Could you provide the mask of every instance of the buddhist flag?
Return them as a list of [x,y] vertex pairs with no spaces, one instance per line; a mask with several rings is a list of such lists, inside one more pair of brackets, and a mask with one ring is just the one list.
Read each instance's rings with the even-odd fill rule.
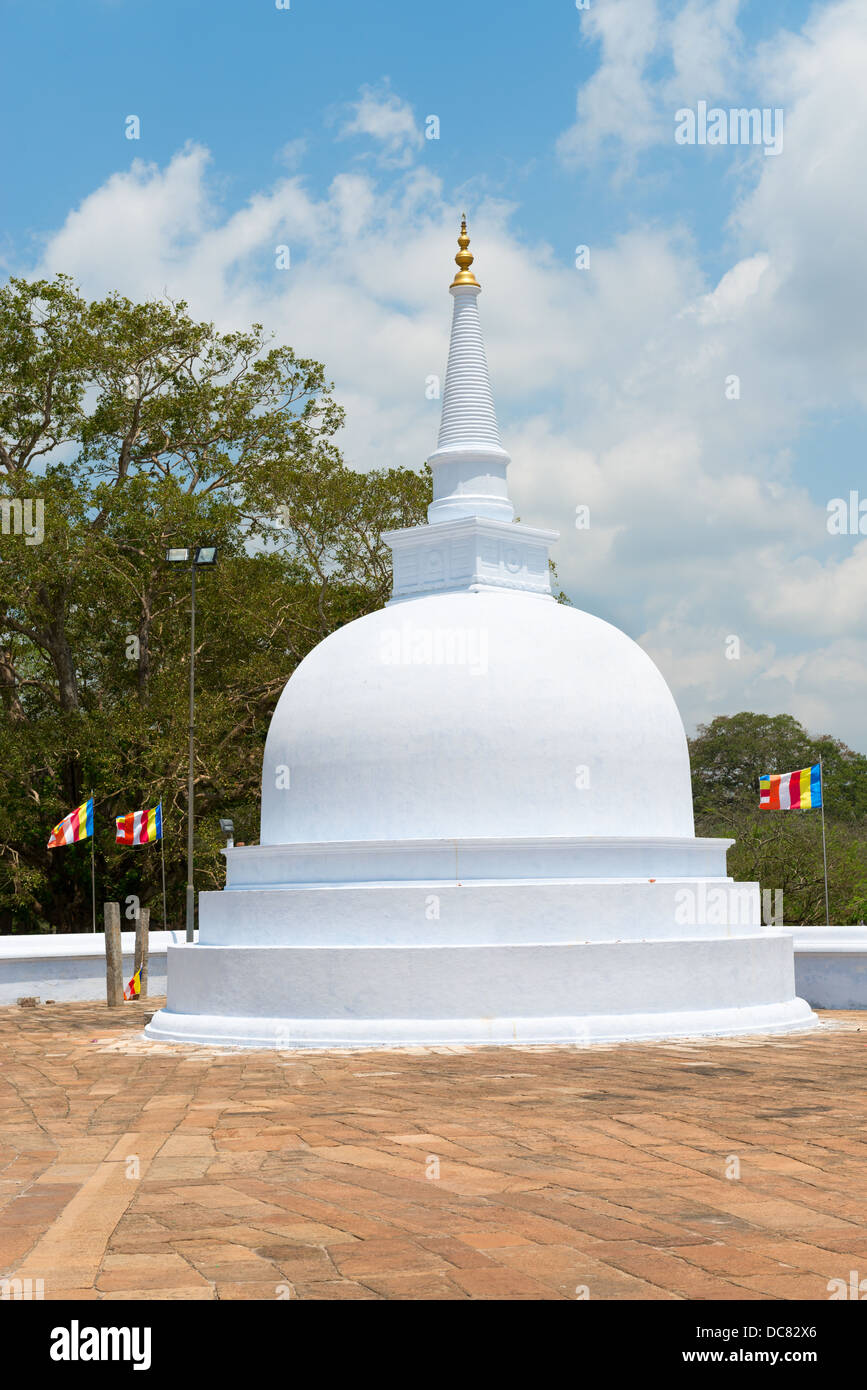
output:
[[93,835],[93,799],[91,798],[71,812],[54,827],[48,842],[48,848],[60,847],[78,842]]
[[139,997],[141,992],[140,967],[124,988],[124,1001],[132,1001]]
[[761,775],[759,779],[760,797],[760,809],[807,809],[822,807],[822,784],[820,764],[789,773]]
[[128,845],[137,845],[150,843],[162,839],[162,811],[161,804],[156,807],[133,812],[116,818],[116,841]]

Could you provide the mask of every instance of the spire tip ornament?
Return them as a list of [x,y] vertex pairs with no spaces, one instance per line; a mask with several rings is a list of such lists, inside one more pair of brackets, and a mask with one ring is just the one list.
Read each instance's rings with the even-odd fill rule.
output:
[[455,257],[455,261],[459,269],[450,287],[467,286],[480,287],[470,268],[474,259],[473,254],[468,250],[470,239],[467,233],[467,226],[466,215],[462,213],[461,232],[458,238],[459,250]]

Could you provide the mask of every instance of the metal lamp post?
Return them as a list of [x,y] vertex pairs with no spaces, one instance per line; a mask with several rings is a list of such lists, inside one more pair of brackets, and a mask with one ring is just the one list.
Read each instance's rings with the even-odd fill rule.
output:
[[195,906],[194,883],[194,735],[195,653],[196,573],[198,566],[215,566],[218,548],[212,546],[169,548],[166,553],[166,562],[176,564],[189,564],[191,572],[191,635],[190,658],[189,712],[188,822],[187,849],[186,920],[186,941],[191,944],[194,940]]

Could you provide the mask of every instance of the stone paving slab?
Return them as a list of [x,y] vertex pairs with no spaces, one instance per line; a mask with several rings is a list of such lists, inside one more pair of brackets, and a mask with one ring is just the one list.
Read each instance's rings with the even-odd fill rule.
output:
[[867,1092],[863,1086],[867,1015],[826,1012],[817,1031],[771,1039],[747,1038],[566,1048],[416,1048],[374,1051],[249,1052],[148,1043],[141,1030],[159,1000],[113,1008],[82,1004],[0,1009],[0,1276],[43,1281],[45,1299],[562,1300],[826,1300],[829,1280],[867,1274]]

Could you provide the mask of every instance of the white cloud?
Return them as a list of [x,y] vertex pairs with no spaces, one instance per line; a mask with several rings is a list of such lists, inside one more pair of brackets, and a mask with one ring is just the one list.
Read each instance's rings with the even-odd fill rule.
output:
[[575,123],[561,135],[557,147],[561,160],[570,167],[594,161],[602,154],[615,155],[620,176],[634,168],[637,155],[656,143],[673,140],[675,110],[700,98],[711,102],[725,94],[733,94],[744,67],[740,60],[743,44],[737,21],[740,0],[689,0],[671,17],[661,10],[656,0],[609,0],[582,13],[582,37],[600,46],[600,65],[577,93]]
[[352,104],[353,115],[341,128],[340,137],[357,136],[369,137],[379,143],[381,161],[398,165],[407,165],[424,140],[417,125],[411,106],[388,89],[387,84],[379,87],[363,87],[359,101]]
[[277,158],[286,168],[293,172],[301,165],[308,149],[308,141],[301,136],[285,143],[279,152]]
[[867,405],[867,340],[864,333],[864,305],[867,300],[867,257],[863,254],[867,227],[867,144],[863,138],[867,123],[867,6],[847,0],[816,12],[801,35],[784,34],[776,44],[763,48],[756,61],[764,89],[785,108],[785,148],[780,158],[761,161],[760,180],[737,207],[731,223],[744,246],[762,245],[770,259],[774,282],[774,313],[756,312],[750,326],[758,349],[767,355],[782,356],[790,366],[793,395],[843,403],[847,398]]
[[742,309],[747,300],[757,292],[761,281],[770,266],[770,257],[762,252],[740,261],[725,273],[712,293],[703,297],[696,306],[701,323],[725,322],[735,318]]
[[606,0],[605,4],[592,6],[581,15],[584,38],[601,44],[602,56],[599,68],[578,92],[576,122],[560,139],[557,149],[565,163],[574,165],[590,161],[610,142],[617,141],[632,152],[644,148],[659,138],[660,119],[646,74],[647,68],[660,42],[660,21],[656,0]]
[[664,85],[664,96],[675,105],[690,103],[702,98],[712,101],[736,87],[742,66],[743,41],[737,23],[741,0],[688,0],[666,26],[665,41],[670,50],[673,73]]

